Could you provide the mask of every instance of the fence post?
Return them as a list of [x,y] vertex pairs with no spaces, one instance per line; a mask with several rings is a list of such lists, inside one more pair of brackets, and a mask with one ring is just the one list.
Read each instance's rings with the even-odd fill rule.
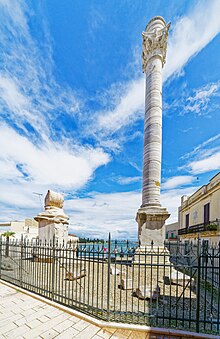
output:
[[23,233],[21,236],[20,248],[21,246],[20,251],[20,258],[19,273],[19,279],[20,287],[22,287],[22,274],[23,264],[22,260],[23,256]]
[[197,264],[198,262],[197,269],[197,280],[196,297],[196,332],[199,333],[200,321],[200,291],[201,285],[200,287],[201,279],[201,248],[200,237],[198,237],[197,255]]
[[52,262],[51,266],[52,264],[51,270],[52,270],[51,274],[52,272],[51,282],[52,286],[51,295],[52,302],[54,299],[54,292],[55,276],[55,235],[53,235],[52,246]]
[[2,236],[0,236],[0,280],[1,278],[1,274],[2,260]]
[[111,236],[109,232],[108,245],[108,276],[107,280],[108,278],[107,284],[108,282],[107,289],[107,321],[111,320],[110,319],[110,272],[111,256]]

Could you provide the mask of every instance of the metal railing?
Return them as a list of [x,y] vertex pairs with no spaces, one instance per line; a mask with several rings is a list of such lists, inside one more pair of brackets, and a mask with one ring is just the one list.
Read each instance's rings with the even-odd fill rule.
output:
[[220,334],[220,246],[202,247],[201,242],[188,248],[183,244],[167,244],[163,248],[154,246],[138,247],[138,243],[113,241],[109,237],[109,241],[101,243],[87,243],[75,245],[70,243],[65,246],[54,242],[48,244],[39,242],[14,241],[6,242],[1,239],[0,244],[0,277],[4,280],[57,302],[104,320],[180,329],[217,334]]
[[214,220],[216,221],[210,221],[206,223],[197,224],[195,225],[184,228],[178,230],[178,235],[181,235],[193,233],[198,233],[206,231],[214,231],[218,230],[220,226],[220,221],[218,220]]

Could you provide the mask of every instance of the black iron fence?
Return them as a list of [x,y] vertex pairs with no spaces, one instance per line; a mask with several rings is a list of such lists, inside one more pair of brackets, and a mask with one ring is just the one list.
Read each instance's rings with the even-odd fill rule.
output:
[[80,244],[70,243],[65,246],[54,242],[49,244],[38,242],[34,243],[23,241],[0,241],[0,273],[1,279],[60,303],[103,320],[182,329],[216,334],[220,334],[220,246],[203,247],[200,241],[195,245],[187,248],[185,244],[167,244],[163,247],[150,246],[140,247],[136,243],[111,241],[109,236],[109,241],[102,243],[88,243]]

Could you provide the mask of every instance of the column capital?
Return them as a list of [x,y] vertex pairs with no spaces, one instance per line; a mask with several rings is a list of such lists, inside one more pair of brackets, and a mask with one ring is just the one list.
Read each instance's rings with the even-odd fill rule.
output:
[[147,65],[150,59],[155,56],[160,58],[162,63],[162,67],[163,67],[166,61],[166,55],[168,35],[169,30],[170,26],[170,23],[166,24],[163,18],[161,17],[154,17],[148,24],[144,32],[142,32],[142,36],[143,40],[142,45],[143,49],[142,54],[142,67],[144,74],[146,71]]

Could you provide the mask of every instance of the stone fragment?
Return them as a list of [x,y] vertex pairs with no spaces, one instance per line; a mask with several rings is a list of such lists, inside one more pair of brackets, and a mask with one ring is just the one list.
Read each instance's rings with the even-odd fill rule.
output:
[[143,285],[138,288],[136,288],[135,293],[136,296],[140,299],[150,299],[155,300],[160,297],[160,287],[158,285],[154,286],[152,286],[152,288],[147,287]]
[[115,267],[111,266],[110,269],[110,274],[115,275],[120,275],[121,271]]
[[82,271],[72,272],[66,272],[65,280],[69,280],[71,281],[75,280],[80,279],[86,276],[86,270],[84,269],[80,270]]
[[4,259],[3,257],[1,264],[1,268],[2,270],[11,271],[13,270],[13,267],[9,258],[5,257]]
[[189,283],[190,283],[190,286],[193,287],[195,286],[195,282],[194,278],[192,278],[188,275],[176,270],[175,270],[171,272],[170,276],[164,276],[164,280],[165,284],[174,284],[183,286]]

